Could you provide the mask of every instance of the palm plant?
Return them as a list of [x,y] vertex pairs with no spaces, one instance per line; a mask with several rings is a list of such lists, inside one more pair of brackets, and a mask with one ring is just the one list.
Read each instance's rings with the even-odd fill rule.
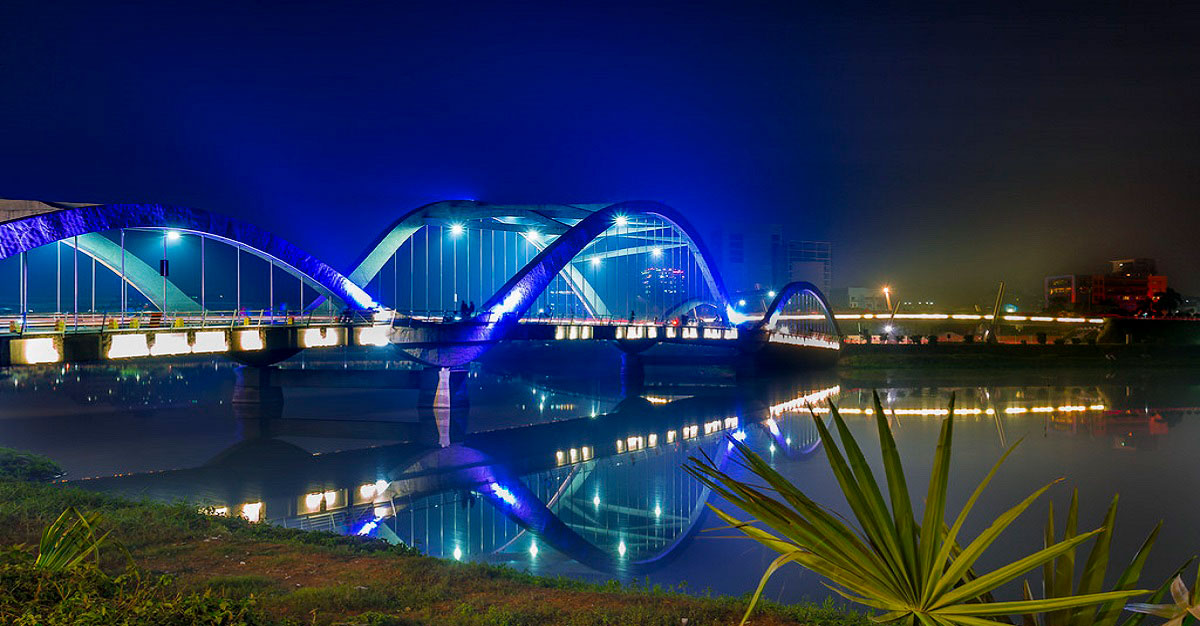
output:
[[984,574],[976,575],[972,567],[999,535],[1057,480],[1047,484],[994,520],[980,535],[962,547],[957,541],[967,516],[1015,445],[1007,450],[979,484],[949,528],[944,521],[953,430],[953,396],[939,436],[923,516],[919,524],[914,514],[900,458],[885,414],[876,393],[874,412],[887,484],[887,500],[860,447],[831,401],[830,414],[842,444],[838,445],[824,422],[811,412],[830,465],[859,527],[855,527],[811,499],[745,445],[731,439],[738,452],[737,461],[767,485],[762,487],[738,480],[717,468],[711,458],[690,457],[687,472],[754,518],[745,522],[710,504],[714,512],[736,529],[780,554],[767,568],[742,620],[744,625],[770,576],[786,563],[797,563],[832,581],[831,589],[848,599],[884,612],[876,620],[917,626],[983,626],[1007,623],[1007,616],[1070,609],[1126,599],[1147,591],[1125,590],[1060,597],[999,602],[990,595],[995,589],[1075,548],[1103,531],[1099,529],[1073,536]]
[[[1075,573],[1075,549],[1070,550],[1043,565],[1043,593],[1045,598],[1060,598],[1099,593],[1103,584],[1108,566],[1110,546],[1114,527],[1118,497],[1114,496],[1105,516],[1101,530],[1089,553],[1078,582],[1072,592]],[[1023,626],[1116,626],[1121,615],[1124,602],[1118,598],[1093,606],[1085,606],[1070,610],[1053,611],[1042,615],[1025,615],[1022,619]],[[1148,536],[1117,580],[1115,591],[1129,590],[1136,586],[1144,564],[1162,526],[1161,520]],[[1068,507],[1063,539],[1076,537],[1078,513],[1078,490],[1074,490]],[[1056,542],[1054,507],[1051,501],[1045,529],[1045,546],[1052,546]],[[1131,616],[1121,622],[1122,626],[1135,626],[1141,623],[1145,616],[1140,614]],[[1024,581],[1024,597],[1032,601],[1033,595],[1029,583]],[[1167,590],[1165,584],[1149,601],[1156,602]]]
[[94,512],[84,515],[72,506],[64,511],[57,519],[43,530],[39,544],[38,554],[34,563],[35,567],[52,571],[60,571],[72,568],[91,556],[99,563],[99,548],[105,541],[111,531],[98,536],[96,528],[101,514]]
[[1190,617],[1200,621],[1200,571],[1198,571],[1196,579],[1190,592],[1177,572],[1169,584],[1169,588],[1174,604],[1152,604],[1159,602],[1166,591],[1166,585],[1150,599],[1150,603],[1135,603],[1127,605],[1126,609],[1139,614],[1130,619],[1139,622],[1147,614],[1169,619],[1163,626],[1179,626],[1185,623]]

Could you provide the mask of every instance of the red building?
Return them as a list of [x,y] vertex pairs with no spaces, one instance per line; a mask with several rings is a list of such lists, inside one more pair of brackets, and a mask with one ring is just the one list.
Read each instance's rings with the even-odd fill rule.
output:
[[1145,258],[1111,260],[1111,271],[1105,274],[1048,276],[1044,282],[1046,309],[1053,311],[1057,310],[1087,312],[1119,311],[1130,312],[1149,307],[1155,295],[1167,290],[1167,277],[1158,274],[1154,260]]

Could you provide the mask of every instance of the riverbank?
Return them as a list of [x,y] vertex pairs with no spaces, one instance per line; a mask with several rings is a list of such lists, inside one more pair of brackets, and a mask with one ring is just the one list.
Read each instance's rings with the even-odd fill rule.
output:
[[[36,547],[43,528],[69,507],[102,513],[102,524],[124,548],[108,547],[101,552],[101,566],[109,575],[125,571],[131,559],[141,571],[139,593],[154,602],[145,621],[126,621],[134,611],[100,607],[103,593],[86,593],[87,599],[34,603],[20,591],[34,588],[43,576],[23,561],[33,550],[7,551],[0,561],[0,578],[7,581],[0,595],[0,621],[11,622],[27,611],[27,623],[232,624],[428,624],[435,625],[512,624],[648,624],[677,626],[686,617],[689,625],[737,623],[746,605],[745,598],[692,596],[670,590],[598,585],[532,576],[509,568],[434,559],[378,540],[280,528],[239,519],[200,514],[187,505],[132,501],[70,487],[0,479],[0,546],[23,544]],[[869,620],[830,606],[768,604],[757,611],[751,623],[763,625],[861,626]],[[40,586],[67,589],[94,584],[94,580],[64,584]],[[116,593],[110,583],[102,584],[109,596]]]

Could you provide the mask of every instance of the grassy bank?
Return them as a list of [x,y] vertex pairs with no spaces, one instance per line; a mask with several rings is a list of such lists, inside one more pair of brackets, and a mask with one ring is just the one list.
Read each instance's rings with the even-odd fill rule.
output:
[[[622,588],[531,576],[508,568],[438,560],[376,540],[294,530],[199,514],[189,506],[125,500],[76,488],[0,479],[0,545],[26,544],[29,548],[0,551],[0,623],[56,624],[466,624],[680,624],[685,617],[690,625],[738,623],[745,598],[696,597],[659,589]],[[107,547],[102,551],[101,572],[89,567],[52,575],[30,566],[42,529],[69,506],[80,511],[101,511],[104,525],[125,548]],[[827,606],[805,605],[768,605],[755,613],[754,624],[866,625],[867,619]],[[127,573],[131,559],[138,569]]]

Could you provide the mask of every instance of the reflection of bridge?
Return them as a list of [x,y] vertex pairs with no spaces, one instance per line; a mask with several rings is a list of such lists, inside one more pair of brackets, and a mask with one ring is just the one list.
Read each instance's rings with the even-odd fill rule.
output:
[[0,364],[26,364],[217,353],[259,366],[284,359],[302,349],[350,345],[395,345],[414,361],[437,367],[459,367],[477,358],[501,340],[613,341],[632,354],[663,343],[710,345],[807,362],[833,360],[840,347],[840,334],[823,296],[809,283],[785,286],[762,318],[750,318],[731,305],[723,283],[694,228],[673,209],[652,201],[610,204],[515,206],[456,201],[430,204],[406,214],[382,234],[353,270],[344,275],[285,241],[246,222],[202,211],[161,205],[101,205],[60,208],[0,222],[0,275],[16,276],[7,336],[0,337]]
[[[461,443],[439,448],[407,443],[313,455],[274,436],[296,434],[287,424],[309,420],[280,420],[265,413],[244,414],[252,436],[196,468],[85,480],[79,486],[171,500],[186,496],[218,512],[305,528],[374,535],[413,545],[436,557],[482,560],[517,560],[534,565],[557,553],[600,571],[630,573],[651,570],[678,552],[700,527],[709,492],[679,471],[684,459],[700,449],[720,460],[729,449],[724,437],[770,437],[772,458],[802,458],[814,452],[818,438],[807,416],[780,414],[781,408],[826,394],[778,400],[792,388],[769,387],[755,392],[723,391],[718,395],[681,398],[664,403],[632,396],[604,415],[467,435]],[[356,422],[344,422],[331,437],[352,435]],[[360,437],[379,437],[379,424],[365,424]]]

